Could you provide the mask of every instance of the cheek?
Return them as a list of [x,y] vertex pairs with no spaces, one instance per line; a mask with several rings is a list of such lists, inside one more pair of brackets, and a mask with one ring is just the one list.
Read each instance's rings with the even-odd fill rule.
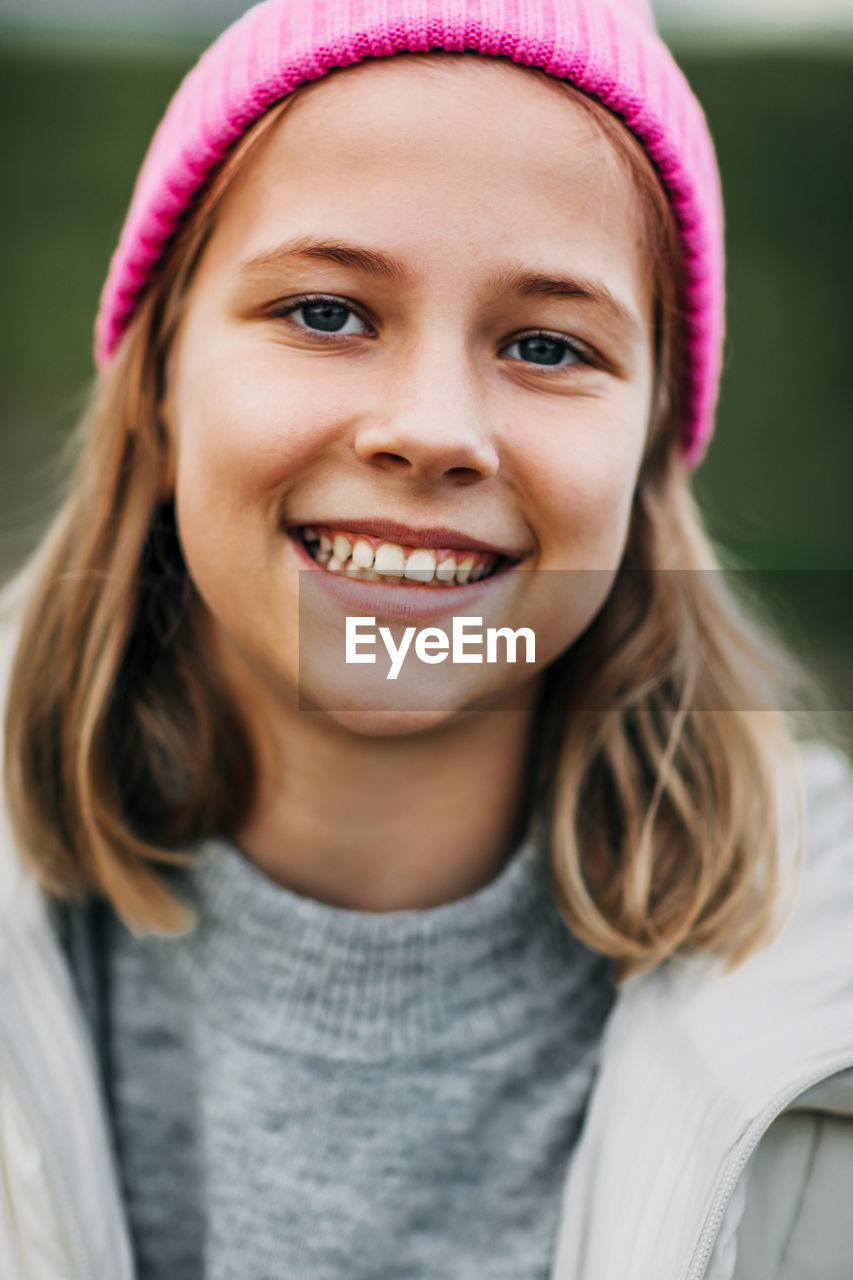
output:
[[243,503],[273,503],[297,471],[306,468],[340,433],[347,399],[335,385],[318,386],[316,370],[311,378],[286,365],[281,352],[273,348],[260,354],[231,350],[186,363],[182,369],[175,401],[175,430],[178,483],[187,499],[192,488],[218,494],[222,508],[239,509]]
[[619,555],[626,531],[644,440],[643,429],[628,429],[609,413],[589,411],[581,426],[574,422],[539,438],[539,446],[528,458],[529,492],[536,495],[534,519],[544,548],[553,551],[563,548],[586,549],[589,555],[609,564]]

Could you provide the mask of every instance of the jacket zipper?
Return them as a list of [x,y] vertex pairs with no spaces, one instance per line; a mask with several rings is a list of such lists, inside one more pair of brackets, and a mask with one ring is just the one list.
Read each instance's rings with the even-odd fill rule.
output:
[[701,1280],[704,1275],[728,1205],[738,1181],[750,1157],[770,1124],[798,1096],[813,1086],[844,1070],[853,1068],[853,1058],[848,1050],[844,1055],[833,1059],[818,1072],[810,1074],[775,1097],[751,1124],[748,1138],[732,1161],[716,1194],[688,1269],[683,1274],[683,1280]]

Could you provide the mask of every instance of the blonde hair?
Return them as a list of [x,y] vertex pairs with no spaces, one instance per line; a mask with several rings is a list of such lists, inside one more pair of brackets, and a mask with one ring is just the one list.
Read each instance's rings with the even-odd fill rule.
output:
[[[802,677],[728,592],[689,489],[678,441],[679,297],[677,231],[668,201],[645,151],[607,109],[572,87],[535,72],[583,105],[633,176],[655,286],[658,368],[657,395],[638,481],[624,562],[603,608],[585,635],[547,672],[531,760],[531,792],[549,816],[555,894],[567,922],[589,945],[614,958],[617,977],[657,963],[676,951],[714,950],[734,964],[770,934],[779,880],[776,766],[781,753],[793,760],[791,729],[777,704]],[[157,866],[192,859],[191,847],[211,835],[232,835],[251,811],[258,773],[246,727],[205,666],[198,631],[200,603],[183,561],[171,499],[164,498],[170,447],[158,415],[167,358],[190,278],[210,234],[219,202],[259,142],[293,102],[294,94],[271,109],[240,139],[188,217],[94,395],[81,427],[79,456],[67,499],[26,574],[26,593],[5,712],[5,784],[10,821],[24,858],[45,888],[56,895],[104,894],[131,928],[179,932],[193,923]],[[750,710],[757,676],[768,693],[762,711]]]

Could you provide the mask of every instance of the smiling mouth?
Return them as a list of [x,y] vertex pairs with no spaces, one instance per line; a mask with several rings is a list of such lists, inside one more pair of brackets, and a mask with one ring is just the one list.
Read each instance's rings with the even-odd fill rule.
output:
[[408,546],[368,535],[351,533],[324,526],[302,526],[294,531],[311,558],[324,570],[358,580],[389,583],[398,586],[430,586],[434,588],[449,588],[475,582],[494,575],[502,566],[510,563],[509,558],[498,553]]

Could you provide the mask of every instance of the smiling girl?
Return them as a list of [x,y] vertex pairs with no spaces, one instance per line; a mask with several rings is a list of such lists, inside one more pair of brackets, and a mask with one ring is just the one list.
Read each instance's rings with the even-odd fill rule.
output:
[[[425,0],[310,6],[306,0],[265,0],[222,36],[180,86],[145,161],[103,295],[97,330],[99,375],[69,496],[37,558],[8,595],[2,1001],[0,1022],[0,1273],[11,1278],[553,1277],[557,1280],[715,1280],[846,1276],[853,1243],[842,1187],[853,1172],[853,846],[853,776],[839,750],[794,741],[784,658],[727,593],[688,486],[711,434],[722,334],[721,218],[715,161],[700,109],[656,34],[643,0],[523,6],[475,0],[450,8]],[[396,683],[342,655],[345,623],[358,617],[399,631],[472,618],[535,634],[535,662],[444,661]]]

